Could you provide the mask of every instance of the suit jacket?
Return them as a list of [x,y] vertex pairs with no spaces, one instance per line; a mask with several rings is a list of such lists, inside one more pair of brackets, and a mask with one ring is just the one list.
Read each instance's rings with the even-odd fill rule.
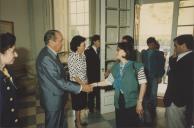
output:
[[190,53],[186,55],[178,61],[175,60],[178,58],[170,59],[170,62],[169,60],[170,69],[168,73],[168,84],[166,92],[164,98],[164,103],[166,107],[171,106],[169,105],[173,102],[176,106],[180,107],[185,106],[190,106],[192,105],[193,95],[193,77],[192,73],[193,67],[193,58],[194,54],[192,53]]
[[65,75],[63,67],[56,55],[47,47],[44,47],[40,52],[37,59],[36,64],[36,66],[38,81],[40,89],[40,102],[43,108],[48,111],[54,111],[62,109],[64,107],[65,101],[66,95],[65,97],[66,92],[64,91],[69,91],[75,93],[79,93],[81,88],[80,86],[76,84],[65,80]]
[[[192,104],[192,108],[191,106],[192,111],[191,114],[192,112],[192,117],[191,121],[192,119],[191,124],[193,124],[194,126],[194,67],[192,73],[193,83],[193,87],[192,85],[193,89],[192,96],[193,97]],[[193,58],[193,68],[194,66],[194,56]]]
[[99,82],[100,80],[100,60],[99,56],[92,47],[89,47],[85,52],[87,67],[87,71],[88,83]]
[[[14,121],[17,120],[18,120],[17,115],[17,101],[16,94],[17,88],[14,83],[14,79],[12,74],[9,69],[8,71],[9,73],[12,78],[13,81],[11,81],[8,77],[4,75],[2,71],[0,71],[0,127],[17,127],[18,123]],[[14,111],[11,111],[12,110]]]

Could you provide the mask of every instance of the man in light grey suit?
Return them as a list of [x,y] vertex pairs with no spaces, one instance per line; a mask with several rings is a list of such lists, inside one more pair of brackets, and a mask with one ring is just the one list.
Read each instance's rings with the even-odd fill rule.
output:
[[45,127],[48,128],[67,128],[67,123],[66,121],[64,112],[65,98],[67,98],[65,95],[65,91],[69,91],[75,93],[80,93],[80,91],[90,92],[93,90],[92,86],[88,85],[78,85],[74,83],[65,80],[64,77],[64,72],[63,67],[59,60],[57,56],[57,52],[61,51],[62,47],[62,42],[63,38],[61,33],[59,31],[55,30],[50,30],[45,33],[44,37],[44,41],[46,46],[41,50],[38,56],[36,63],[36,67],[38,78],[39,85],[40,89],[40,101],[41,105],[45,111]]

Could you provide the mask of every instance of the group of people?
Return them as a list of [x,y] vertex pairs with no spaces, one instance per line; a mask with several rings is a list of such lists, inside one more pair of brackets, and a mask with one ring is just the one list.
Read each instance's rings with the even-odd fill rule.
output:
[[[70,43],[71,52],[68,59],[68,65],[70,76],[70,81],[66,80],[63,66],[60,61],[57,53],[61,51],[63,38],[61,32],[57,30],[48,30],[44,36],[45,47],[40,52],[36,61],[36,66],[40,95],[40,103],[45,112],[45,128],[67,128],[67,121],[65,115],[64,107],[68,97],[66,92],[71,92],[72,103],[72,107],[75,111],[76,118],[75,121],[75,127],[80,128],[84,125],[81,118],[81,111],[88,107],[90,112],[94,112],[95,104],[97,109],[99,109],[100,102],[99,89],[100,87],[109,86],[113,86],[115,91],[114,100],[116,123],[117,128],[132,128],[144,125],[149,125],[153,126],[154,121],[156,118],[157,94],[158,84],[165,72],[164,68],[165,62],[164,54],[159,49],[159,42],[153,37],[148,38],[147,41],[148,49],[141,52],[140,56],[138,50],[134,49],[134,39],[130,36],[124,36],[121,41],[117,43],[117,49],[115,53],[116,62],[109,71],[106,79],[100,81],[100,60],[99,56],[100,52],[100,35],[95,35],[91,37],[91,45],[86,49],[85,43],[86,38],[79,35],[73,37]],[[175,54],[169,58],[169,68],[167,72],[168,78],[168,86],[164,98],[164,102],[166,109],[166,120],[168,128],[189,128],[194,122],[193,102],[194,98],[194,70],[193,66],[194,56],[193,50],[194,44],[194,40],[192,35],[180,35],[174,39]],[[14,82],[14,76],[8,66],[8,65],[13,64],[16,57],[18,56],[15,50],[15,45],[16,39],[14,35],[8,33],[0,34],[0,127],[17,127],[19,120],[17,117],[16,94],[17,88]],[[96,96],[96,104],[94,99]]]

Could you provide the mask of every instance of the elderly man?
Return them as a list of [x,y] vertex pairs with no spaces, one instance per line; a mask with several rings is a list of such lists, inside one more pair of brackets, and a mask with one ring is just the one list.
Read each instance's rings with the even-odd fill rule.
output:
[[36,66],[38,78],[38,80],[40,87],[40,100],[41,104],[45,111],[45,124],[46,128],[67,128],[67,125],[66,120],[64,114],[64,107],[66,95],[65,96],[65,91],[69,91],[74,93],[77,94],[81,92],[82,91],[86,92],[90,92],[93,90],[92,86],[88,85],[78,85],[74,83],[64,80],[65,74],[63,70],[63,67],[59,60],[57,56],[57,52],[61,51],[62,47],[62,42],[63,38],[61,33],[59,31],[55,30],[50,30],[45,33],[44,38],[45,45],[46,45],[40,52],[37,59]]

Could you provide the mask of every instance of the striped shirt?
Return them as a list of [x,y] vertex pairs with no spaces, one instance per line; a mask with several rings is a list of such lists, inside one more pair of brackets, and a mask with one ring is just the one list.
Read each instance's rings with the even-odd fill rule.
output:
[[[138,81],[138,82],[140,85],[143,84],[147,83],[146,77],[145,74],[143,66],[142,69],[141,67],[137,74],[138,79],[137,77]],[[108,77],[107,77],[105,81],[109,84],[112,85],[114,82],[114,78],[112,74],[110,73]]]

